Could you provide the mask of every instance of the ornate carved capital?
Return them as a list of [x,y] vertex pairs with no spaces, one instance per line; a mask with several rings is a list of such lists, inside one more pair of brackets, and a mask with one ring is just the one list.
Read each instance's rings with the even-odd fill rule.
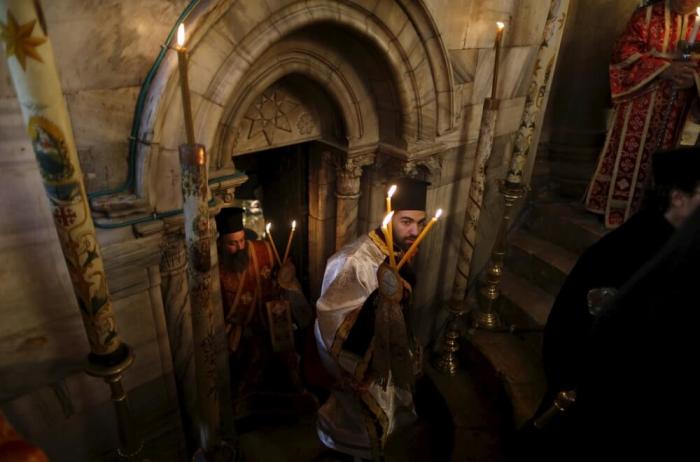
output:
[[359,197],[360,191],[360,182],[364,167],[374,164],[375,158],[375,152],[357,155],[347,156],[337,161],[336,166],[336,189],[338,197],[347,198],[354,198]]
[[387,172],[393,172],[393,176],[402,176],[423,179],[433,184],[439,183],[441,175],[443,161],[438,153],[418,159],[403,159],[384,154],[378,162],[380,168]]
[[186,252],[183,232],[176,231],[165,234],[161,242],[161,256],[160,269],[162,275],[169,275],[180,272],[184,273],[187,265],[187,254]]

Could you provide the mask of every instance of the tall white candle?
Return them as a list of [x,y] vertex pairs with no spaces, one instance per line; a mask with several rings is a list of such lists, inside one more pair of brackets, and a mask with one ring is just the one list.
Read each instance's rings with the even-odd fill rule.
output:
[[404,255],[398,264],[397,270],[399,269],[407,262],[411,259],[418,250],[419,245],[427,235],[429,231],[435,224],[442,214],[443,213],[442,209],[438,209],[435,215],[428,223],[410,247],[408,251]]
[[700,8],[699,6],[696,10],[695,22],[690,36],[689,39],[688,43],[692,46],[696,41],[697,36],[700,29]]

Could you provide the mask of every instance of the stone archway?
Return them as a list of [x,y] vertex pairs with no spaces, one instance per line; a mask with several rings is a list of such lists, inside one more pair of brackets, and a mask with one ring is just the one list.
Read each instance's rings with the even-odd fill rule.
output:
[[[454,129],[456,119],[451,70],[448,57],[433,20],[422,3],[404,0],[384,1],[347,0],[340,2],[323,0],[278,2],[276,10],[263,2],[237,2],[221,0],[197,4],[186,21],[189,31],[190,75],[196,139],[209,149],[211,177],[224,177],[232,171],[226,159],[236,141],[229,128],[236,126],[253,100],[272,84],[289,74],[299,74],[315,82],[332,100],[343,120],[346,173],[359,185],[358,168],[373,162],[371,156],[384,151],[409,163],[416,152],[430,150],[437,136]],[[178,174],[177,147],[185,138],[174,53],[169,53],[155,76],[140,123],[136,192],[159,211],[177,209],[181,203],[175,178]],[[358,50],[372,57],[372,62],[357,62]],[[367,70],[379,70],[379,78],[368,77]],[[158,181],[168,175],[174,178],[169,182]],[[359,194],[359,190],[344,194],[349,197]],[[393,126],[380,122],[392,120]]]

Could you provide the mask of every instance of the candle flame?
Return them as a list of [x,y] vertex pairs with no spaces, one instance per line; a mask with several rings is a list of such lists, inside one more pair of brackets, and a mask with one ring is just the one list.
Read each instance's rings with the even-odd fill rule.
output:
[[296,228],[296,224],[297,226],[296,220],[293,220],[292,223],[291,228],[293,232]]
[[443,213],[443,211],[442,209],[438,209],[436,212],[435,217],[434,217],[436,220],[440,218]]
[[700,7],[698,7],[697,9],[696,7],[696,12],[697,16],[699,16],[700,18]]
[[395,193],[397,189],[397,185],[392,185],[389,190],[387,196],[389,197],[387,198],[392,198]]
[[387,228],[394,214],[394,211],[392,211],[386,215],[383,221],[382,226],[383,228]]
[[271,227],[271,223],[267,223],[265,229],[267,234],[270,234]]
[[180,23],[178,27],[177,34],[177,43],[178,47],[182,48],[184,46],[185,42],[185,36],[186,38],[185,32],[185,28],[184,23]]
[[496,21],[497,28],[500,32],[501,31],[505,28],[505,24],[503,22],[499,21],[497,23]]

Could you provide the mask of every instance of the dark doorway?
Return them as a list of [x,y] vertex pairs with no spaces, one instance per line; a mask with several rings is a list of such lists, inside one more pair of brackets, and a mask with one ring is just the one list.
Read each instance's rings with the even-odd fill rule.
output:
[[235,157],[234,162],[237,170],[244,171],[250,180],[237,188],[236,199],[260,200],[266,222],[272,223],[272,234],[281,259],[285,251],[292,221],[296,220],[297,226],[290,250],[289,257],[297,269],[297,276],[307,298],[309,294],[308,227],[309,199],[308,183],[309,153],[309,143],[303,143]]

